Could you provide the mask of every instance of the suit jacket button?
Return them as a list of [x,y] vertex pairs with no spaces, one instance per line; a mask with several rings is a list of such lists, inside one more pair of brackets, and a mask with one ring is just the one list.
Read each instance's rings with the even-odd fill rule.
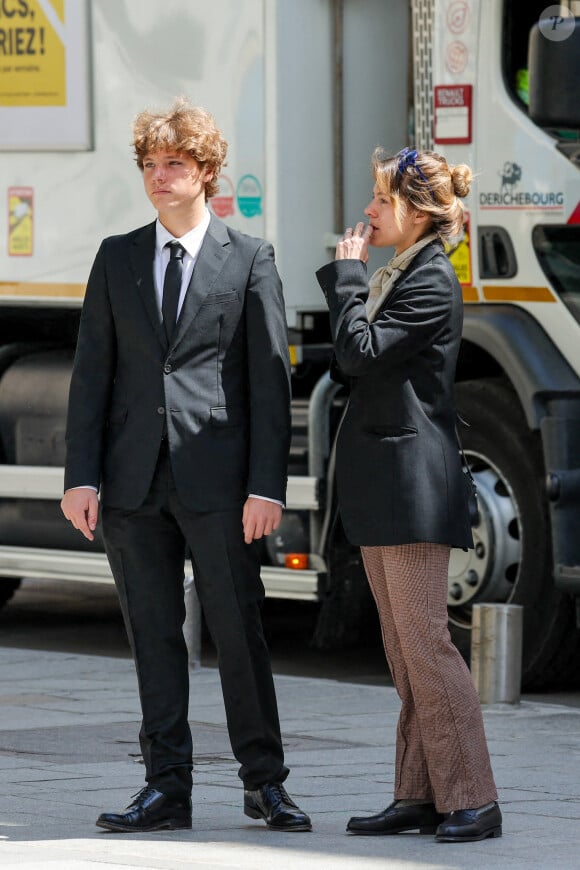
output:
[[166,364],[163,370],[165,374],[170,374],[172,370],[172,368],[170,364]]
[[164,415],[165,413],[165,408],[161,406],[157,408],[157,413],[161,415]]

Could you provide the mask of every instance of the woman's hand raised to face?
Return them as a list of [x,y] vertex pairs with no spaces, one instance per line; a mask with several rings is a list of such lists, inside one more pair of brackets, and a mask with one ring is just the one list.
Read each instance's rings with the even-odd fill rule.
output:
[[354,230],[349,227],[346,229],[342,240],[338,242],[336,249],[336,259],[358,259],[366,263],[368,259],[368,246],[370,238],[372,234],[372,229],[370,225],[366,225],[362,222],[358,222]]

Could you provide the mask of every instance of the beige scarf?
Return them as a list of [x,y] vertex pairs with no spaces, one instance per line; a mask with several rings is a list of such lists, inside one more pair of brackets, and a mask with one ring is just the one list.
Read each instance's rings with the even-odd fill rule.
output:
[[396,281],[407,268],[418,252],[429,243],[438,238],[437,233],[431,233],[400,253],[395,256],[384,266],[376,270],[369,282],[369,295],[366,301],[366,310],[369,323],[373,321]]

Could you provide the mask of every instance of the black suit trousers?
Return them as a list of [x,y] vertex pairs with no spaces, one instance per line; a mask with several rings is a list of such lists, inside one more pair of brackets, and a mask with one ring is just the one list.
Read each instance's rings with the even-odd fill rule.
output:
[[188,718],[189,685],[188,656],[182,629],[185,616],[183,583],[185,550],[190,550],[196,587],[217,652],[228,730],[234,755],[240,764],[239,776],[247,787],[255,788],[267,782],[283,781],[288,773],[284,760],[277,706],[269,655],[262,630],[261,607],[264,595],[256,546],[244,544],[240,507],[230,511],[199,513],[186,509],[177,498],[168,452],[162,448],[151,488],[145,502],[135,511],[104,507],[102,517],[104,539],[136,665],[143,718],[140,739],[148,784],[169,795],[178,796],[191,793],[192,741]]

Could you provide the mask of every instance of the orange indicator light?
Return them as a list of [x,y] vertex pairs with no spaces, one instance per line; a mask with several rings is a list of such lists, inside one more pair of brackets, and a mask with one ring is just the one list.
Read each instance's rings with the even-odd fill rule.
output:
[[290,569],[299,570],[304,570],[308,568],[308,554],[304,553],[287,553],[285,556],[285,567]]

